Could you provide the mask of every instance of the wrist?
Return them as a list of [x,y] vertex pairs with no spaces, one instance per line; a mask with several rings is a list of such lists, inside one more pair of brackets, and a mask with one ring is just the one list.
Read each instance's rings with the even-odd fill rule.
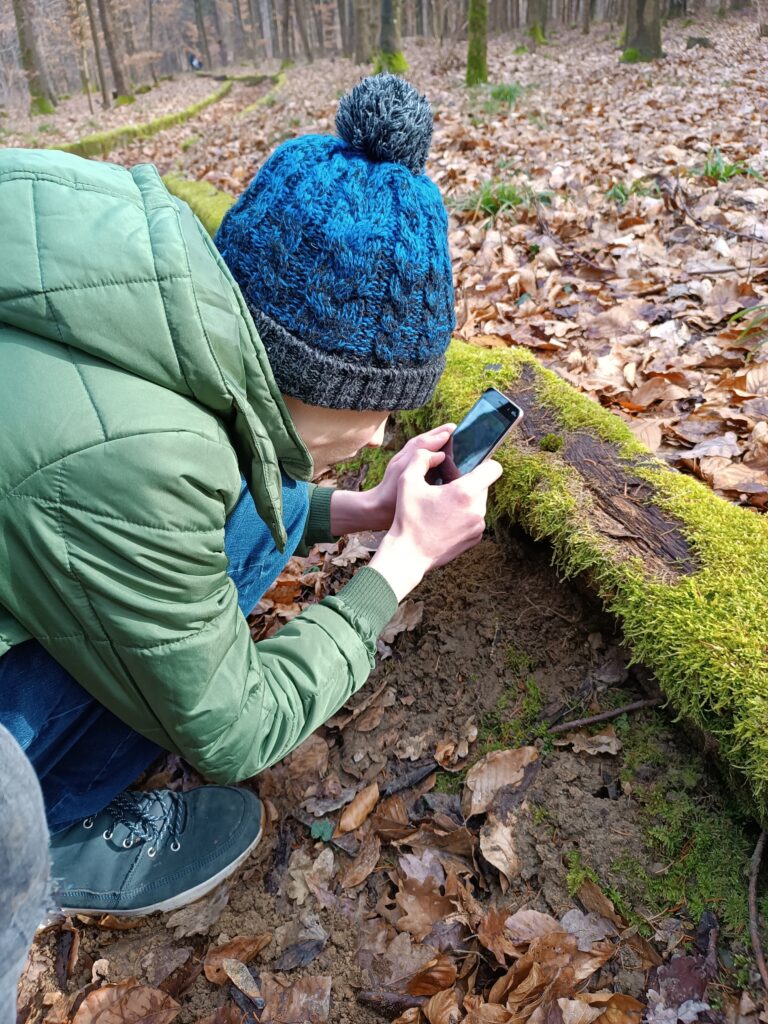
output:
[[392,516],[383,509],[376,487],[366,491],[359,492],[338,490],[334,491],[330,506],[331,529],[336,536],[368,530],[375,531],[390,529]]
[[368,565],[373,568],[387,581],[400,602],[419,584],[430,567],[427,559],[404,537],[389,532],[382,542]]

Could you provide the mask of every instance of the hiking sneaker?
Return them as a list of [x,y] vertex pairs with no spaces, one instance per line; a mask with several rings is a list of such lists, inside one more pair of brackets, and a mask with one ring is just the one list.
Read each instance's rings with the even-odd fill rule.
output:
[[258,843],[262,833],[263,807],[260,800],[248,790],[232,787],[208,785],[183,793],[161,790],[145,792],[126,791],[118,795],[105,810],[53,836],[51,842],[51,874],[54,881],[54,896],[66,914],[102,914],[136,916],[177,909],[206,895],[240,866]]

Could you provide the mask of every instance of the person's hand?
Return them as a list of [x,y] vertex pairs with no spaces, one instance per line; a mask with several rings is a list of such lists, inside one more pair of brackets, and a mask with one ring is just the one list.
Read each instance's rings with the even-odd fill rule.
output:
[[427,471],[444,461],[444,453],[422,448],[413,453],[398,479],[396,509],[393,524],[370,563],[389,582],[399,601],[412,590],[429,570],[449,562],[479,542],[484,532],[488,488],[501,476],[502,468],[498,462],[490,460],[458,479],[442,486],[428,484],[425,479]]
[[381,482],[370,490],[357,492],[337,490],[331,500],[331,529],[336,536],[365,530],[378,531],[389,530],[394,520],[399,482],[403,473],[421,450],[436,452],[445,445],[455,428],[455,424],[444,424],[409,440],[389,462]]

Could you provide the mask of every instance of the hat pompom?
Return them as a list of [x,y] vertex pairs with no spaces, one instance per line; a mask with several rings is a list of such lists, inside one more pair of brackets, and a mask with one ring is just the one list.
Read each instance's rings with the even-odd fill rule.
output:
[[340,100],[336,118],[336,132],[349,146],[362,152],[372,161],[398,163],[419,175],[424,169],[431,142],[433,121],[431,108],[426,98],[402,78],[392,74],[384,73],[364,79]]

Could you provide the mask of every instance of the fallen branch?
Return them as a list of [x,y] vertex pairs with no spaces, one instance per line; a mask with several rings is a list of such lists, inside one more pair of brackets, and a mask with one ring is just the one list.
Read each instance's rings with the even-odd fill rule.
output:
[[729,227],[702,220],[693,213],[687,203],[687,196],[680,184],[679,177],[675,182],[674,187],[670,187],[669,181],[661,175],[657,175],[655,180],[661,191],[667,195],[671,204],[686,216],[698,227],[709,232],[718,233],[749,242],[759,242],[763,244],[768,244],[768,240],[761,238],[754,233],[748,234]]
[[764,987],[768,992],[768,974],[759,933],[757,899],[757,882],[768,832],[762,830],[752,857],[749,878],[749,923],[751,940],[754,954]]
[[660,706],[662,702],[656,698],[650,698],[637,701],[624,706],[608,710],[595,715],[571,721],[554,726],[549,729],[549,733],[564,733],[574,729],[579,728],[614,719],[623,714],[647,708]]

